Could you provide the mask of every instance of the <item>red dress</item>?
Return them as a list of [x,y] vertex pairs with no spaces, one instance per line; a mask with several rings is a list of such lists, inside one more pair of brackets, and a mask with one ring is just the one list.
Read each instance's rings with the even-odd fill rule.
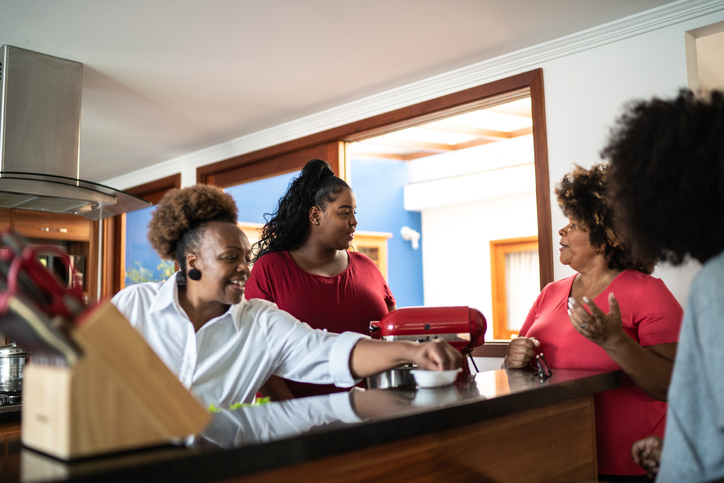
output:
[[[276,303],[278,307],[313,327],[338,333],[348,331],[369,335],[369,325],[371,321],[378,321],[388,313],[388,307],[395,306],[395,300],[384,278],[375,264],[366,256],[357,252],[348,252],[349,260],[347,268],[339,274],[331,277],[311,274],[303,270],[296,265],[287,251],[268,253],[255,262],[246,285],[245,299],[260,298]],[[295,397],[301,397],[350,390],[329,385],[313,385],[286,381]]]
[[[631,460],[630,449],[633,442],[650,435],[663,436],[668,403],[655,400],[638,387],[624,374],[622,387],[596,394],[595,399],[598,469],[599,474],[632,475],[646,473]],[[585,338],[575,330],[567,313],[567,302],[575,275],[547,285],[536,300],[520,332],[521,336],[537,338],[540,342],[538,351],[543,353],[551,368],[574,369],[614,370],[621,369],[601,347]],[[613,291],[621,311],[623,330],[643,347],[677,342],[683,313],[682,308],[661,280],[634,270],[625,270],[593,301],[603,312],[609,313],[608,296]]]

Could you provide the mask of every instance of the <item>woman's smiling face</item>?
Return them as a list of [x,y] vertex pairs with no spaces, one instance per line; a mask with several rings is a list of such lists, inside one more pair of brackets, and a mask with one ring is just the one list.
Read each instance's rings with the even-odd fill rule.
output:
[[243,298],[246,282],[249,276],[252,256],[250,243],[247,237],[236,225],[226,222],[210,222],[204,228],[201,245],[198,247],[196,255],[187,260],[188,269],[195,268],[201,272],[202,276],[198,282],[189,281],[194,287],[196,294],[205,300],[229,305],[240,303]]

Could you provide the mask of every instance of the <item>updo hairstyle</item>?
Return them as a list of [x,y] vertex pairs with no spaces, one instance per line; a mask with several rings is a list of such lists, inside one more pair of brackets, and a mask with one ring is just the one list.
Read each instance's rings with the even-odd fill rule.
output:
[[161,258],[167,260],[175,260],[179,265],[181,272],[178,277],[180,283],[185,282],[186,268],[186,255],[200,247],[205,224],[214,221],[226,222],[236,224],[237,220],[237,208],[233,198],[218,187],[200,184],[185,188],[169,190],[163,197],[156,209],[148,226],[148,238],[152,246]]
[[256,260],[267,253],[278,251],[293,250],[303,243],[309,229],[309,210],[314,206],[325,212],[328,204],[336,200],[343,189],[350,189],[349,185],[344,181],[336,176],[328,163],[319,159],[313,159],[306,164],[298,177],[292,180],[285,194],[280,200],[276,211],[271,214],[265,214],[266,223],[262,230],[259,241],[255,243],[253,251]]
[[609,200],[607,183],[608,166],[604,164],[597,164],[588,169],[574,164],[574,170],[566,175],[556,187],[555,192],[559,204],[565,216],[577,220],[581,228],[588,232],[591,245],[596,252],[603,255],[606,260],[609,269],[618,270],[634,269],[646,274],[650,274],[655,264],[655,260],[635,260],[629,248],[615,228],[614,211]]

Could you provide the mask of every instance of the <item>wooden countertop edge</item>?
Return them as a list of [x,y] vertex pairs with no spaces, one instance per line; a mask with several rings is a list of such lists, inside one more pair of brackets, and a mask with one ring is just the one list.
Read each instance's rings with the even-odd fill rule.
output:
[[[273,468],[279,468],[415,437],[453,428],[464,428],[465,425],[516,413],[618,387],[621,383],[621,371],[588,375],[581,378],[523,391],[489,399],[482,397],[450,404],[438,409],[411,413],[388,419],[368,421],[327,431],[313,431],[291,438],[218,451],[186,451],[178,449],[154,462],[152,453],[143,455],[138,463],[114,468],[113,464],[96,474],[100,478],[110,477],[107,481],[152,481],[156,478],[172,481],[212,481],[248,475]],[[68,482],[89,475],[76,465],[77,474],[67,474]],[[67,469],[72,469],[75,465],[71,464]]]

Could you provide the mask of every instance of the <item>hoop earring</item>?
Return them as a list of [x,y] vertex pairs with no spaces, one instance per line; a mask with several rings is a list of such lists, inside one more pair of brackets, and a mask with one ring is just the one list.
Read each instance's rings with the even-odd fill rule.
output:
[[195,281],[199,281],[200,280],[202,276],[201,272],[197,269],[193,268],[189,270],[187,274],[190,279]]

